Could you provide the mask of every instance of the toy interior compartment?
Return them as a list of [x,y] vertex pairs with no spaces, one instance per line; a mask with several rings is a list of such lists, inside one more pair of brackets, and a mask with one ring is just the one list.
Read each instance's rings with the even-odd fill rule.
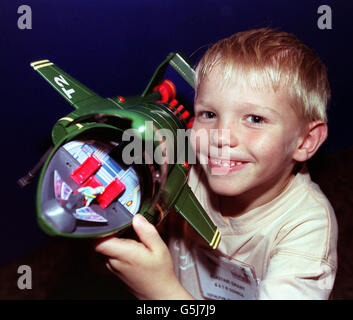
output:
[[[65,199],[57,195],[55,178],[59,176],[62,181],[72,190],[71,194],[81,187],[73,179],[71,175],[92,153],[100,159],[102,165],[94,174],[105,187],[115,178],[119,178],[125,185],[125,190],[104,209],[97,202],[95,198],[89,206],[90,208],[95,213],[104,218],[105,222],[95,222],[76,219],[76,225],[71,234],[80,235],[84,235],[106,233],[130,223],[133,217],[140,210],[142,196],[143,182],[141,175],[137,173],[137,169],[132,165],[127,167],[120,164],[111,157],[110,152],[115,146],[100,142],[93,141],[72,141],[60,147],[56,152],[49,163],[43,179],[40,195],[41,211],[42,217],[55,228],[55,226],[50,222],[50,218],[43,209],[46,202],[56,200],[60,210],[65,204]],[[76,209],[65,211],[73,215]]]

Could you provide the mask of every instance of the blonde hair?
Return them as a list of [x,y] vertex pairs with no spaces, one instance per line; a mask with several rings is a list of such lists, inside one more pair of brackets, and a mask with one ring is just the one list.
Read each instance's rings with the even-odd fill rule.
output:
[[330,96],[330,88],[326,68],[316,53],[301,42],[295,35],[269,28],[262,28],[237,33],[216,43],[208,49],[196,68],[195,85],[196,97],[201,81],[212,71],[215,66],[220,67],[225,83],[237,76],[237,80],[241,79],[246,81],[246,85],[251,86],[259,90],[270,87],[275,91],[281,88],[287,89],[292,102],[292,106],[297,113],[299,117],[307,121],[313,121],[318,120],[327,121],[326,109]]

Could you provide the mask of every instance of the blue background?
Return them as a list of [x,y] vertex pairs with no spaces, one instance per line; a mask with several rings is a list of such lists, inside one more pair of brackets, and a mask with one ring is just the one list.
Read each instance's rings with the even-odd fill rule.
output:
[[[210,0],[144,0],[115,1],[111,0],[89,1],[78,0],[24,1],[2,0],[0,6],[1,107],[2,113],[1,142],[2,209],[0,219],[0,264],[11,261],[39,248],[48,241],[48,237],[37,227],[35,215],[35,196],[36,182],[21,191],[15,182],[35,165],[49,144],[51,130],[57,119],[71,112],[71,107],[29,66],[30,62],[41,59],[49,59],[94,91],[104,97],[140,94],[144,89],[158,64],[171,52],[182,49],[196,63],[208,45],[235,32],[251,28],[271,27],[294,33],[305,43],[316,50],[327,66],[333,95],[329,113],[329,137],[322,152],[335,152],[353,146],[352,127],[353,112],[352,103],[352,45],[353,3],[349,1],[300,1]],[[318,7],[324,4],[331,5],[333,30],[321,30],[317,27]],[[25,4],[32,8],[32,30],[21,30],[17,28],[18,7]]]

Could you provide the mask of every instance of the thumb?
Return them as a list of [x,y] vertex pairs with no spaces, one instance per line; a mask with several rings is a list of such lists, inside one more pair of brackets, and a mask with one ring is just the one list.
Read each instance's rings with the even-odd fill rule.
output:
[[148,222],[145,217],[140,214],[138,214],[134,216],[132,223],[133,227],[141,242],[148,248],[152,251],[155,251],[160,249],[165,245],[158,232],[154,225]]

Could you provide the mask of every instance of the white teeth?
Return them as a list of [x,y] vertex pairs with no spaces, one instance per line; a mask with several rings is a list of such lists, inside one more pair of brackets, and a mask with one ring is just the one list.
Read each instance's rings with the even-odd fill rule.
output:
[[214,159],[210,159],[211,163],[213,163],[215,165],[222,167],[233,167],[237,165],[241,165],[244,163],[240,161],[228,160]]

